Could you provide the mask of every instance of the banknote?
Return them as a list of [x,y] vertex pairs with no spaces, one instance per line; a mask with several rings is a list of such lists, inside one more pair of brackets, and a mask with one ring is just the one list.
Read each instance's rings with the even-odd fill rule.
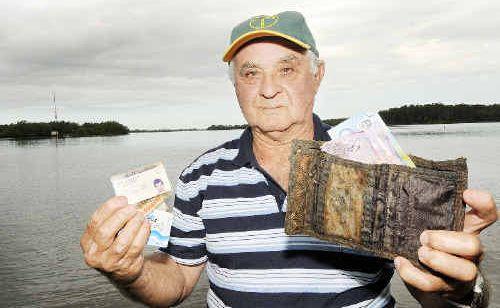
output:
[[115,195],[126,196],[129,204],[133,204],[139,209],[144,212],[146,219],[150,222],[151,228],[151,233],[148,241],[148,245],[166,247],[168,243],[172,221],[173,220],[172,207],[166,205],[166,200],[172,193],[172,188],[164,167],[163,163],[158,162],[111,176],[110,180],[115,191]]
[[332,140],[324,143],[320,150],[343,158],[360,162],[374,164],[380,164],[385,163],[392,164],[405,165],[411,167],[416,167],[410,158],[402,149],[391,132],[382,119],[377,113],[372,113],[367,112],[356,114],[332,128],[329,132]]

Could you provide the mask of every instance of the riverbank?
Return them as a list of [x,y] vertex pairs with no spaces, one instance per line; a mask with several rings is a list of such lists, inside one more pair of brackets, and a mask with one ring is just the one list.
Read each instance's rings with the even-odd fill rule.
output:
[[4,125],[0,125],[0,138],[12,138],[16,139],[39,138],[59,137],[57,138],[71,137],[106,136],[124,135],[128,134],[130,131],[127,126],[114,121],[109,121],[98,123],[88,123],[80,124],[72,122],[63,121],[43,122],[36,122],[18,121],[20,122]]
[[[473,104],[443,105],[445,104],[435,103],[436,104],[413,105],[405,105],[401,107],[387,109],[378,112],[384,121],[388,126],[405,125],[445,124],[471,123],[494,122],[500,122],[500,104],[485,105]],[[211,125],[206,130],[222,130],[243,129],[247,126],[244,124],[240,125]],[[332,126],[335,126],[347,118],[334,118],[332,119],[323,119],[324,122]]]
[[[378,112],[384,121],[388,126],[403,125],[440,124],[474,123],[489,122],[500,122],[500,104],[485,105],[475,104],[468,104],[448,105],[437,103],[432,104],[416,105],[405,105],[400,107],[383,110]],[[212,125],[206,130],[222,130],[241,129],[246,127],[246,125]],[[335,126],[347,118],[334,118],[332,119],[323,119],[324,122],[332,126]]]
[[[60,137],[112,136],[115,135],[124,135],[130,133],[172,132],[189,131],[233,130],[246,128],[247,124],[225,125],[212,125],[206,128],[186,128],[164,129],[136,129],[130,130],[124,125],[113,121],[98,123],[85,123],[81,125],[77,123],[63,121],[44,123],[34,123],[23,121],[6,125],[0,125],[0,138],[13,138],[17,139],[28,138],[47,138],[56,135]],[[426,104],[422,105],[405,105],[401,107],[378,111],[387,126],[410,125],[441,124],[475,123],[488,122],[500,122],[500,104],[485,105],[473,104],[443,105],[445,104]],[[333,127],[347,118],[335,118],[322,120]]]

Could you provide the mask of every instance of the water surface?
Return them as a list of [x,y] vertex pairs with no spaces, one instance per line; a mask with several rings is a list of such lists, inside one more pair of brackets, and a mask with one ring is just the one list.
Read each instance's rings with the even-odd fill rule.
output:
[[[57,141],[48,139],[17,141],[0,139],[0,224],[2,231],[0,237],[0,276],[2,283],[0,302],[4,307],[64,307],[68,306],[81,307],[95,306],[104,307],[136,307],[141,306],[122,297],[106,279],[84,264],[79,244],[79,239],[90,215],[103,201],[112,196],[112,189],[108,179],[110,175],[141,165],[162,160],[172,181],[180,174],[181,170],[204,151],[240,135],[242,130],[225,131],[196,131],[130,134],[126,136],[104,137],[69,138]],[[500,201],[500,163],[498,157],[500,150],[500,123],[402,126],[394,128],[397,139],[406,152],[433,159],[448,159],[463,156],[468,159],[470,187],[487,189],[494,194],[498,205]],[[488,252],[483,264],[496,292],[500,283],[499,237],[500,229],[497,224],[485,231],[482,237]],[[411,298],[399,279],[394,277],[392,291],[400,307],[417,307],[416,302]],[[207,281],[204,275],[195,291],[181,307],[204,307]],[[500,301],[494,297],[492,307],[500,307]]]

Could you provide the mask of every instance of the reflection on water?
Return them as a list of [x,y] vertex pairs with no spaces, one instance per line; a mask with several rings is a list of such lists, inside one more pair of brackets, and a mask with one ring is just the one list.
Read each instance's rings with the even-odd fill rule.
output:
[[439,136],[444,135],[447,137],[456,136],[474,136],[478,137],[483,136],[496,135],[500,134],[500,125],[497,123],[463,123],[459,124],[443,124],[421,125],[400,125],[391,127],[391,129],[396,136],[404,135],[411,136],[422,136],[420,135],[431,136],[435,135]]
[[[0,276],[2,280],[1,304],[8,307],[61,306],[82,306],[127,307],[140,306],[123,298],[101,275],[85,266],[79,245],[79,238],[90,215],[100,203],[113,195],[108,176],[138,166],[160,160],[164,161],[169,175],[173,183],[183,168],[204,151],[239,135],[241,130],[227,131],[196,131],[132,134],[124,136],[24,140],[0,140],[0,223],[2,230],[0,237]],[[427,125],[393,127],[396,137],[406,152],[433,159],[446,159],[464,156],[468,159],[470,187],[480,187],[493,191],[498,205],[500,193],[500,166],[497,155],[500,151],[500,123]],[[500,267],[498,240],[500,229],[495,225],[482,235],[488,252],[484,265],[496,290],[500,282],[498,271]],[[401,307],[414,307],[415,303],[397,278],[394,278],[393,291]],[[183,307],[203,307],[207,282],[205,277]],[[494,299],[494,305],[498,305],[498,300]]]

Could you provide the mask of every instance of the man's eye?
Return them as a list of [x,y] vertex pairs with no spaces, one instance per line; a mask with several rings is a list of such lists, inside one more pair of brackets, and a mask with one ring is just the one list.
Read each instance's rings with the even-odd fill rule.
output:
[[244,75],[244,76],[248,78],[253,77],[255,77],[257,74],[257,72],[253,70],[251,71],[246,71]]
[[285,67],[281,68],[281,73],[284,75],[288,75],[292,73],[294,71],[292,67]]

